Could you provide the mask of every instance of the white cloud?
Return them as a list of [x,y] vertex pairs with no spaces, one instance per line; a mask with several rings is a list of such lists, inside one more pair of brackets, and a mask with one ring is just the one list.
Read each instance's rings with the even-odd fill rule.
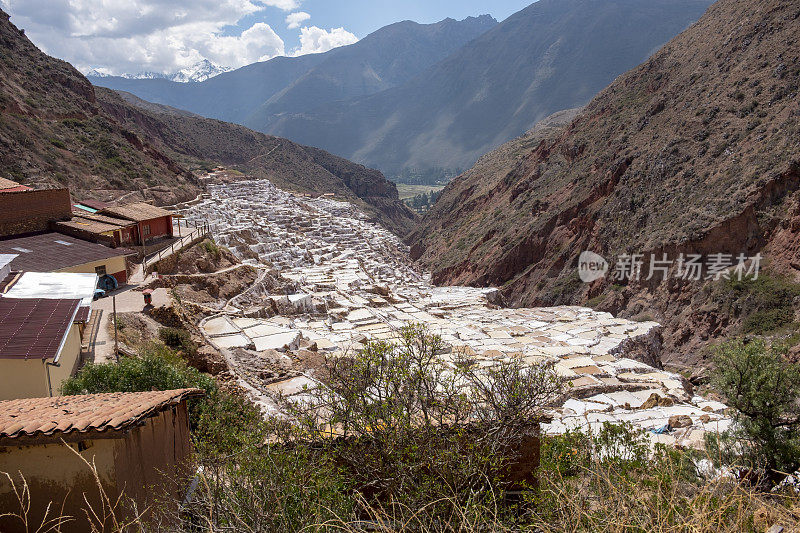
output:
[[284,54],[284,42],[267,23],[257,22],[237,35],[225,35],[225,29],[235,25],[245,17],[273,8],[289,11],[299,8],[300,0],[103,0],[0,0],[16,25],[24,29],[33,42],[50,54],[66,59],[85,72],[92,67],[100,67],[117,74],[143,71],[172,72],[192,65],[205,58],[223,66],[236,67]]
[[342,27],[338,28],[333,28],[328,31],[315,26],[301,28],[300,38],[301,46],[293,51],[292,55],[297,56],[312,53],[322,53],[337,47],[352,44],[359,40],[356,36]]
[[301,23],[310,19],[311,15],[305,12],[293,12],[288,15],[285,20],[288,29],[296,29],[300,27]]
[[268,6],[276,7],[284,11],[290,11],[295,10],[299,8],[302,0],[262,0],[261,4],[262,3]]
[[255,24],[238,36],[228,36],[218,37],[210,41],[203,46],[199,46],[201,54],[215,63],[226,66],[240,66],[258,61],[264,61],[276,56],[284,54],[284,42],[273,30],[269,25],[261,22]]

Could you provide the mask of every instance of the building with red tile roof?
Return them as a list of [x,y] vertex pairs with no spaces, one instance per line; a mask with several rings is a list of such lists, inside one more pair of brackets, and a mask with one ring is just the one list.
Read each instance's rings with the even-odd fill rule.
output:
[[[63,533],[89,531],[84,511],[87,501],[96,508],[100,508],[100,499],[93,475],[84,460],[95,465],[100,482],[112,503],[121,496],[124,501],[132,500],[140,512],[145,511],[155,498],[172,496],[177,503],[184,494],[182,480],[192,473],[187,400],[204,396],[200,389],[79,395],[0,401],[0,471],[12,473],[15,484],[21,485],[23,477],[31,488],[29,519],[38,524],[49,506],[52,519],[54,510],[75,518],[60,527]],[[8,479],[0,477],[0,509],[9,510],[19,506]],[[0,531],[11,533],[24,530],[23,524],[8,517],[0,518]],[[117,519],[122,521],[130,518],[129,506],[118,509]]]
[[139,245],[156,239],[173,236],[173,212],[142,202],[121,206],[112,206],[101,209],[98,214],[134,222],[136,226],[135,241]]

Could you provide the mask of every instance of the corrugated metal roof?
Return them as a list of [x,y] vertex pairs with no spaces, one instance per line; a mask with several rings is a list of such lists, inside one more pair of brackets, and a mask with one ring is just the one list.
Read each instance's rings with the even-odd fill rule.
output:
[[181,389],[179,390],[93,394],[44,398],[17,399],[0,402],[0,443],[14,444],[13,440],[28,437],[59,437],[74,433],[83,434],[93,432],[120,432],[139,424],[143,420],[187,399],[205,395],[201,389]]
[[10,274],[11,270],[11,263],[19,254],[0,254],[0,280],[4,279]]
[[36,298],[51,299],[82,299],[81,305],[86,306],[91,304],[93,300],[98,281],[98,274],[88,273],[50,273],[24,272],[18,278],[5,292],[2,296],[11,298],[28,299]]
[[73,204],[72,212],[77,214],[80,213],[87,212],[91,213],[95,213],[99,210],[97,209],[86,206],[82,204]]
[[88,321],[91,311],[90,306],[86,305],[79,307],[74,320],[75,323],[85,323]]
[[83,205],[93,209],[99,210],[111,205],[110,203],[94,200],[84,200],[79,202],[80,205]]
[[164,209],[145,203],[141,202],[120,206],[107,207],[101,210],[99,214],[105,214],[130,220],[137,222],[141,222],[167,216],[172,216],[173,213]]
[[119,256],[133,255],[135,252],[129,249],[121,248],[113,249],[103,245],[86,241],[70,236],[53,232],[0,240],[0,253],[12,253],[20,255],[12,263],[13,269],[31,272],[50,272],[74,266]]
[[81,302],[77,299],[63,299],[59,300],[43,299],[24,299],[0,298],[0,359],[56,359],[68,332],[73,323]]

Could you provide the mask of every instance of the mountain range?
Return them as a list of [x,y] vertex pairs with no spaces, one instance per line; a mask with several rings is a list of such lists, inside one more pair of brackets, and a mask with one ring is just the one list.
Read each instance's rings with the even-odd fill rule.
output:
[[[179,70],[173,73],[168,74],[156,72],[142,72],[135,74],[124,74],[118,77],[125,79],[163,79],[169,81],[180,83],[188,83],[201,82],[228,71],[232,70],[232,68],[219,66],[206,59],[204,59],[191,66]],[[85,75],[90,78],[106,78],[113,76],[100,69],[92,69]]]
[[[672,40],[647,61],[618,78],[565,125],[532,131],[482,158],[473,168],[450,183],[417,229],[407,239],[414,257],[431,270],[436,283],[501,286],[508,301],[515,305],[587,304],[619,315],[661,322],[665,327],[666,361],[693,362],[708,354],[698,348],[710,339],[775,328],[795,317],[794,291],[782,281],[800,275],[800,13],[798,3],[785,0],[718,0],[697,23]],[[699,254],[706,265],[718,253],[730,263],[740,257],[764,256],[759,283],[737,284],[716,276],[695,279],[675,275],[679,258]],[[579,254],[590,250],[612,263],[607,277],[583,284],[577,270]],[[642,278],[615,275],[624,255],[640,254]],[[652,256],[673,261],[671,274],[647,279]]]
[[582,105],[620,74],[644,60],[658,48],[701,16],[711,0],[540,0],[498,24],[489,16],[426,25],[404,22],[384,27],[357,43],[318,55],[275,59],[226,73],[199,84],[174,84],[158,80],[91,79],[96,84],[128,91],[146,100],[179,107],[202,115],[242,124],[254,129],[315,146],[394,175],[405,168],[468,167],[481,155],[531,128],[537,121],[557,111]]
[[208,117],[246,125],[251,123],[250,117],[262,108],[285,111],[295,111],[337,100],[372,94],[398,85],[451,53],[465,43],[497,24],[489,15],[458,20],[447,19],[435,24],[419,24],[409,21],[400,22],[381,28],[352,45],[333,49],[325,53],[291,57],[278,57],[268,61],[256,63],[220,75],[201,83],[182,84],[163,79],[142,80],[117,77],[88,77],[96,85],[129,92],[147,101],[173,106]]
[[399,233],[407,232],[416,217],[399,199],[396,187],[380,173],[317,149],[249,130],[244,127],[202,117],[94,86],[68,63],[45,55],[0,10],[0,176],[35,187],[69,187],[76,199],[125,200],[143,199],[161,205],[192,199],[201,191],[196,175],[219,164],[257,176],[267,176],[282,188],[315,194],[330,193],[361,206],[377,220]]

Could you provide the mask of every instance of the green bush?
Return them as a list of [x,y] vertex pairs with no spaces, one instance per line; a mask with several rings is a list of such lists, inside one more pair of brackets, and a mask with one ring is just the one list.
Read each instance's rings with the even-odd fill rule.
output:
[[765,334],[790,324],[794,318],[794,299],[800,295],[800,285],[783,277],[762,271],[756,280],[751,276],[746,276],[741,279],[733,278],[727,280],[722,279],[713,286],[711,297],[718,307],[734,317],[743,317],[742,329],[744,333]]
[[179,328],[174,328],[164,327],[159,330],[159,337],[163,343],[169,347],[179,349],[190,355],[194,355],[197,351],[197,346],[191,338],[189,331]]
[[[309,389],[300,404],[289,399],[279,401],[280,409],[295,422],[287,427],[284,438],[297,443],[330,442],[333,427],[337,440],[324,453],[345,472],[348,489],[363,496],[369,507],[392,504],[392,511],[413,510],[418,528],[424,530],[448,515],[455,529],[470,530],[470,519],[498,506],[510,512],[502,503],[513,481],[502,474],[522,462],[530,466],[529,447],[538,429],[544,408],[562,392],[562,381],[549,366],[528,366],[514,360],[486,369],[470,358],[458,357],[453,370],[437,356],[444,344],[440,337],[428,334],[422,325],[402,328],[399,343],[367,342],[363,351],[326,359],[322,386]],[[523,470],[515,490],[533,474]]]
[[727,450],[734,453],[743,468],[761,470],[769,481],[781,478],[781,473],[794,473],[800,466],[800,368],[785,358],[786,347],[781,345],[768,345],[762,338],[747,342],[737,340],[729,342],[717,348],[714,361],[716,367],[712,382],[716,389],[725,394],[728,404],[736,410],[734,430],[723,436],[722,443]]
[[743,322],[742,327],[742,332],[760,335],[770,333],[790,324],[794,321],[794,309],[791,307],[778,307],[778,308],[756,311],[747,316]]
[[266,419],[258,408],[244,397],[219,390],[213,393],[193,410],[198,421],[192,435],[198,462],[202,467],[201,482],[193,499],[183,511],[183,516],[190,515],[219,531],[298,531],[326,522],[334,522],[340,517],[352,518],[354,501],[346,486],[346,479],[329,454],[317,446],[297,444],[292,445],[274,440],[276,420]]
[[168,390],[197,387],[211,393],[217,387],[212,377],[189,366],[169,348],[158,344],[152,343],[141,350],[138,357],[122,357],[118,363],[87,364],[74,376],[65,381],[62,386],[62,394],[68,395],[113,392],[132,392],[156,390]]
[[205,239],[202,243],[204,250],[215,259],[217,259],[220,257],[221,253],[220,247],[211,239]]
[[62,124],[69,128],[74,129],[83,129],[85,125],[81,120],[74,118],[67,118],[62,120]]

